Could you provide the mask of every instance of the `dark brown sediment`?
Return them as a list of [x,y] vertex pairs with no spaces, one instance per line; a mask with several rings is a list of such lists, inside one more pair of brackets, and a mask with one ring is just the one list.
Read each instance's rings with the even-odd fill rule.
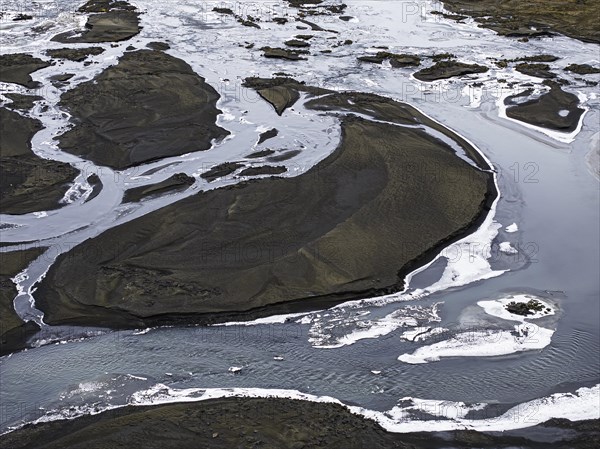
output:
[[77,62],[81,62],[85,60],[88,56],[96,56],[106,51],[100,47],[89,47],[87,48],[69,48],[51,49],[46,51],[46,55],[47,55],[53,58],[65,59]]
[[[577,127],[584,110],[579,107],[579,100],[576,95],[563,91],[559,84],[547,80],[546,82],[551,88],[549,92],[543,94],[537,98],[515,104],[513,104],[513,99],[523,96],[523,94],[505,98],[505,104],[507,105],[506,114],[508,117],[537,126],[563,132],[573,132]],[[568,111],[564,117],[560,115],[560,111]]]
[[128,189],[124,195],[123,202],[137,202],[142,199],[155,197],[170,193],[179,192],[185,190],[195,182],[196,179],[183,173],[177,173],[161,182],[154,184]]
[[217,115],[221,112],[215,107],[219,94],[199,76],[183,61],[159,51],[140,50],[125,53],[117,65],[108,68],[92,81],[83,83],[63,94],[59,104],[73,115],[75,127],[58,137],[61,149],[90,160],[97,164],[120,169],[168,157],[211,148],[212,140],[224,137],[229,133],[215,124]]
[[39,83],[32,80],[30,74],[43,68],[49,67],[51,63],[32,56],[28,54],[16,53],[18,54],[6,54],[0,55],[0,82],[15,83],[31,89],[39,86]]
[[83,32],[75,31],[70,31],[59,34],[53,37],[52,40],[63,43],[89,43],[116,42],[126,40],[136,35],[140,32],[141,28],[139,24],[139,13],[134,6],[124,1],[116,0],[91,0],[79,8],[79,12],[90,13]]
[[[291,178],[271,178],[252,181],[200,193],[112,229],[60,256],[40,285],[36,295],[37,306],[43,310],[49,324],[92,324],[117,328],[173,323],[205,323],[303,310],[312,310],[344,301],[402,290],[407,273],[432,259],[444,247],[480,226],[497,194],[487,162],[465,141],[409,106],[374,95],[347,93],[330,95],[308,101],[307,108],[335,113],[368,111],[375,119],[434,127],[464,146],[481,171],[456,156],[451,148],[422,130],[349,117],[342,119],[342,141],[335,152],[303,175]],[[265,80],[258,88],[267,88]]]
[[529,37],[546,36],[558,33],[586,42],[600,43],[600,29],[598,25],[598,6],[596,0],[507,0],[503,1],[491,0],[447,0],[443,2],[445,8],[455,13],[472,16],[482,26],[493,30],[502,35],[513,37]]
[[31,140],[35,133],[42,129],[42,124],[38,120],[22,116],[16,112],[0,107],[0,212],[7,214],[24,214],[39,211],[51,210],[60,207],[59,201],[63,198],[71,183],[79,172],[70,165],[60,162],[41,158],[34,154],[31,148]]
[[491,432],[487,433],[472,431],[390,433],[374,421],[352,413],[342,405],[330,403],[320,403],[278,398],[224,398],[197,402],[148,406],[127,407],[73,419],[30,425],[0,437],[0,446],[14,449],[114,449],[123,447],[153,449],[195,449],[200,448],[223,449],[261,447],[283,449],[318,448],[341,449],[383,449],[502,448],[517,447],[525,449],[567,448],[594,449],[600,432],[599,419],[574,422],[563,419],[554,419],[518,432]]
[[452,60],[447,61],[440,61],[429,67],[420,70],[412,75],[420,81],[433,81],[472,74],[486,73],[489,69],[487,67],[476,64],[468,64]]
[[11,279],[27,267],[31,262],[42,254],[45,248],[39,248],[17,251],[0,253],[0,356],[8,354],[25,348],[27,339],[39,330],[39,326],[32,322],[23,322],[14,309],[13,301],[17,294],[17,289],[14,283]]
[[278,175],[286,172],[287,168],[284,166],[259,166],[247,168],[243,170],[239,173],[239,176],[248,176],[271,175]]
[[43,99],[42,97],[35,95],[27,95],[16,93],[7,93],[2,94],[13,102],[4,105],[5,108],[27,111],[31,110],[33,107],[35,102]]

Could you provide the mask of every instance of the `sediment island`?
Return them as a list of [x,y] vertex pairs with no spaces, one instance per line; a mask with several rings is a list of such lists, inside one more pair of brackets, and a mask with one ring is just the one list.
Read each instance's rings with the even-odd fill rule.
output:
[[[47,324],[99,325],[114,328],[125,328],[174,323],[206,323],[301,310],[310,310],[348,300],[398,291],[404,287],[404,276],[436,255],[442,247],[470,232],[480,224],[497,194],[489,166],[470,144],[409,106],[376,95],[332,92],[306,102],[307,109],[341,115],[342,139],[336,151],[299,177],[250,180],[232,186],[201,192],[107,231],[60,256],[39,286],[35,303],[44,313]],[[316,89],[288,78],[263,79],[249,78],[246,85],[256,89],[279,112],[292,105],[300,92],[324,94],[322,89]],[[427,127],[435,129],[462,145],[472,164],[458,157],[448,144],[426,132]],[[83,148],[94,129],[73,136],[73,147]],[[126,53],[127,64],[144,63],[147,52]],[[117,147],[111,156],[120,161],[128,149]],[[176,133],[175,140],[185,143],[191,136]],[[130,111],[130,123],[139,123],[135,109]],[[355,113],[372,115],[373,119],[358,117]],[[229,174],[240,167],[234,162]]]

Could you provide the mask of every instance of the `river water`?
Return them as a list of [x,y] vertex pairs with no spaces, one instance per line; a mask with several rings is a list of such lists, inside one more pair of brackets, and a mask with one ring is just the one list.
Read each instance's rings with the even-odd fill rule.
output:
[[[143,11],[141,34],[98,55],[88,67],[69,62],[33,73],[33,79],[43,81],[55,74],[76,70],[72,84],[89,80],[116,60],[129,44],[142,49],[148,41],[167,41],[172,48],[167,53],[185,60],[221,94],[219,123],[233,134],[207,152],[191,153],[119,172],[100,167],[60,151],[52,140],[68,122],[68,116],[55,107],[61,89],[47,86],[40,91],[50,107],[42,115],[40,105],[33,112],[47,127],[33,138],[34,151],[41,156],[73,163],[87,174],[78,179],[81,188],[64,208],[42,214],[3,216],[2,242],[15,242],[15,247],[46,246],[50,248],[18,280],[23,293],[15,301],[16,310],[24,317],[43,322],[43,318],[30,302],[35,300],[35,284],[58,254],[105,230],[198,191],[237,182],[233,176],[207,185],[198,175],[215,164],[240,158],[251,152],[259,133],[274,126],[280,130],[277,145],[303,148],[301,155],[286,162],[289,177],[303,173],[330,153],[340,140],[337,119],[305,110],[300,103],[280,117],[254,93],[240,86],[245,77],[283,72],[310,84],[333,89],[372,92],[408,102],[469,140],[494,164],[501,197],[480,230],[443,252],[432,264],[412,276],[406,293],[348,303],[326,311],[213,327],[170,327],[133,331],[45,327],[32,343],[38,347],[0,359],[1,430],[44,416],[70,416],[134,402],[152,402],[195,397],[205,389],[242,388],[236,395],[278,390],[275,394],[293,396],[297,390],[315,397],[328,396],[369,411],[384,412],[393,423],[419,422],[415,409],[435,417],[458,418],[465,404],[474,404],[468,418],[490,418],[524,402],[526,412],[507,420],[524,427],[570,410],[571,417],[587,418],[599,415],[597,405],[590,408],[588,397],[597,398],[600,375],[599,345],[600,197],[598,182],[587,162],[587,154],[598,149],[600,108],[596,87],[586,86],[560,70],[569,63],[599,63],[598,47],[561,36],[523,43],[503,38],[470,23],[458,24],[427,13],[442,6],[431,2],[381,1],[347,1],[347,23],[334,16],[314,16],[312,21],[340,33],[315,32],[308,61],[266,60],[258,49],[266,45],[277,47],[299,32],[295,23],[277,25],[268,19],[296,12],[281,2],[236,2],[232,8],[261,19],[262,30],[239,26],[232,18],[210,12],[218,2],[140,0],[134,3]],[[586,110],[581,128],[569,135],[545,131],[503,118],[502,98],[513,92],[497,79],[519,82],[513,89],[524,89],[522,83],[541,81],[504,68],[462,80],[422,83],[410,77],[411,70],[357,62],[356,57],[386,45],[391,51],[424,54],[451,52],[460,60],[493,66],[489,58],[509,58],[546,53],[562,57],[555,64],[561,76],[574,82],[564,89],[579,95]],[[2,21],[2,52],[28,52],[43,56],[42,49],[62,47],[48,38],[85,20],[73,12],[79,1],[33,2],[36,23],[52,25],[45,33],[30,33],[31,24]],[[486,314],[476,302],[523,292],[551,303],[557,314],[535,321],[533,338],[509,349],[499,336],[516,323]],[[196,176],[197,182],[190,190],[133,205],[121,205],[124,188],[158,182],[179,171]],[[399,356],[447,342],[455,334],[470,336],[460,355],[417,365],[398,360]],[[582,388],[571,405],[557,405],[549,412],[532,400]],[[105,186],[99,196],[86,203],[89,187],[84,179],[91,173],[98,173]],[[417,325],[441,330],[416,343],[400,336]],[[421,430],[442,429],[463,422],[453,419]],[[333,48],[331,55],[318,52],[348,38],[354,43]],[[500,242],[509,242],[517,253],[499,251]],[[7,11],[22,11],[21,3],[7,1]],[[483,342],[491,347],[485,357],[476,352]],[[25,91],[4,83],[2,91]],[[548,330],[552,339],[545,343],[542,330]],[[253,50],[245,48],[246,42],[256,43]],[[151,175],[144,172],[165,166]],[[447,413],[449,403],[457,413]]]

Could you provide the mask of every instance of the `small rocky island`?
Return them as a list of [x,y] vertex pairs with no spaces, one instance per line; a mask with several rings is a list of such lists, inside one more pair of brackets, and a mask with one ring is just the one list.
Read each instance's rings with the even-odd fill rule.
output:
[[550,308],[546,307],[539,301],[535,299],[531,299],[526,302],[520,302],[512,301],[505,306],[505,309],[509,312],[517,315],[526,316],[533,315],[537,313],[548,313],[552,310]]

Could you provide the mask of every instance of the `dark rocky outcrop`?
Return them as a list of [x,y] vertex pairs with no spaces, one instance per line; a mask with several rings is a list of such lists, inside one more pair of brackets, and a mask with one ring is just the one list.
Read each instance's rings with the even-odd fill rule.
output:
[[310,45],[306,40],[296,39],[290,39],[285,42],[286,45],[291,47],[302,48],[306,48],[310,47]]

